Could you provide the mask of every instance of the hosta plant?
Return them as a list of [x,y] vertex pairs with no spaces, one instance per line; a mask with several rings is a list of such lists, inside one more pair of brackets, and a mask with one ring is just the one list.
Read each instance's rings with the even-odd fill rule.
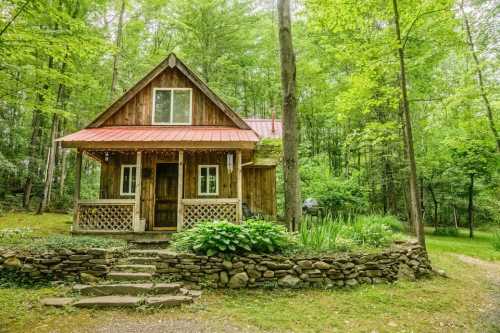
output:
[[181,232],[174,235],[173,240],[174,245],[178,250],[191,251],[197,253],[203,253],[207,255],[213,255],[217,253],[265,252],[269,253],[281,251],[288,245],[288,237],[285,228],[270,222],[255,220],[252,220],[240,225],[229,223],[225,221],[203,222],[190,229]]

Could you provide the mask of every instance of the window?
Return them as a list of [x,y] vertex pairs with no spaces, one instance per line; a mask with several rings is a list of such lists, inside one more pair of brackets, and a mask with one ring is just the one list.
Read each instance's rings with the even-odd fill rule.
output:
[[199,165],[198,174],[198,195],[218,195],[218,165]]
[[155,88],[153,95],[153,124],[155,125],[159,124],[166,125],[191,125],[192,89],[188,88]]
[[121,180],[120,195],[134,195],[135,193],[136,179],[136,166],[134,165],[122,165],[121,170]]

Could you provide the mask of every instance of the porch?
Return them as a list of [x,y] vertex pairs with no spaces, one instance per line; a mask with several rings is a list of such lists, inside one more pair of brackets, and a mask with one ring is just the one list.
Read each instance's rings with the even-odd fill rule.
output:
[[[150,234],[147,238],[159,233],[169,233],[192,227],[200,221],[220,219],[238,223],[242,220],[242,156],[246,152],[239,149],[183,150],[154,149],[144,150],[78,149],[76,163],[73,232],[89,234]],[[94,200],[81,200],[80,193],[83,155],[101,162],[101,173],[99,198]]]

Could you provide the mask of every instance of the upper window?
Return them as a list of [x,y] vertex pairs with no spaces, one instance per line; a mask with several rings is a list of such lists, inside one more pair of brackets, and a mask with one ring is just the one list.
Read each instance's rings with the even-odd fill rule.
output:
[[162,125],[191,125],[192,89],[188,88],[155,88],[153,95],[153,125],[159,124]]
[[121,168],[121,178],[120,195],[134,195],[135,193],[136,181],[136,166],[134,165],[122,165]]
[[218,195],[218,165],[199,165],[198,174],[198,195]]

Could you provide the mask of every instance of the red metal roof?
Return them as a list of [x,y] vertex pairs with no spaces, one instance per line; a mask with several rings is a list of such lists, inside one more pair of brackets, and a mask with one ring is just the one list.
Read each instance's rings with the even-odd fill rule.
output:
[[130,142],[152,142],[159,143],[166,142],[170,143],[181,142],[229,142],[236,143],[240,142],[251,143],[255,143],[259,141],[258,135],[252,130],[248,130],[231,127],[203,126],[117,126],[113,127],[87,128],[56,140],[67,144],[76,143],[92,143],[96,142],[105,143],[121,142],[125,143]]
[[269,138],[278,139],[282,137],[282,125],[280,120],[274,120],[274,132],[273,129],[273,119],[261,119],[251,118],[249,119],[244,119],[247,124],[258,134],[260,138]]

